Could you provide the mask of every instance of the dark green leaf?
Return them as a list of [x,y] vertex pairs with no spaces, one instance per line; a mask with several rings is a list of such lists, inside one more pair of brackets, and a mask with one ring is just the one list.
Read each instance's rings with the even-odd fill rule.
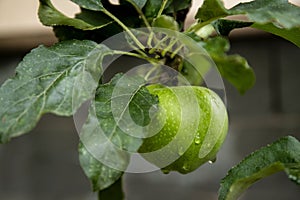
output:
[[179,25],[181,31],[184,27],[184,23],[186,19],[188,13],[192,4],[192,1],[190,0],[184,0],[180,1],[176,0],[170,1],[171,3],[168,5],[167,6],[164,13],[175,18]]
[[278,27],[289,29],[296,27],[300,27],[300,8],[294,5],[289,3],[288,0],[258,0],[246,3],[241,3],[229,10],[231,14],[244,14],[253,22],[261,24],[265,24],[272,23]]
[[[84,39],[88,40],[92,40],[99,43],[108,38],[114,35],[119,33],[123,30],[118,24],[114,22],[105,26],[100,29],[90,30],[82,30],[71,27],[65,26],[55,26],[54,29],[55,34],[61,41],[66,40],[73,39],[84,40]],[[141,20],[140,20],[136,11],[130,4],[114,5],[108,4],[104,1],[106,9],[122,21],[126,26],[131,28],[140,27]],[[103,12],[86,10],[87,9],[82,9],[82,12],[76,15],[76,18],[81,19],[87,22],[92,24],[97,23],[98,20],[105,19],[109,19]]]
[[121,178],[118,180],[112,185],[110,187],[99,192],[98,197],[99,200],[123,200],[124,198],[124,193],[122,189],[122,180]]
[[[76,18],[84,21],[87,23],[91,24],[93,26],[98,28],[99,27],[101,28],[105,26],[106,25],[110,25],[108,24],[113,23],[113,20],[103,13],[104,12],[98,11],[94,11],[83,9],[81,9],[81,12],[75,15]],[[75,28],[77,28],[76,26]]]
[[[102,37],[98,37],[98,30],[92,30],[85,31],[68,26],[54,26],[53,29],[54,32],[56,37],[60,40],[58,41],[63,41],[75,39],[78,40],[90,40],[94,41],[98,43],[101,43],[103,40]],[[95,40],[98,39],[101,38],[102,40]]]
[[83,8],[96,11],[102,11],[104,8],[102,4],[101,0],[70,0],[73,2],[77,4],[82,8]]
[[142,9],[145,5],[147,1],[148,0],[125,0],[132,4],[136,6],[140,9]]
[[228,10],[224,7],[223,2],[219,0],[205,0],[202,6],[202,7],[199,8],[196,15],[196,18],[200,20],[201,24],[203,22],[216,20],[216,19],[224,17],[230,14]]
[[110,5],[105,5],[105,8],[116,17],[120,20],[128,27],[132,28],[136,28],[141,26],[141,20],[138,13],[136,9],[136,7],[132,6],[130,3],[126,2],[120,5],[114,5],[108,4]]
[[217,66],[219,71],[223,77],[227,80],[242,94],[244,94],[248,89],[252,88],[255,83],[255,75],[252,68],[249,65],[246,59],[238,55],[222,55],[214,54],[213,53],[212,58]]
[[[109,167],[98,160],[88,151],[82,143],[80,143],[79,148],[79,158],[80,164],[87,177],[88,177],[91,182],[93,187],[93,191],[97,191],[102,190],[106,188],[108,188],[118,180],[122,176],[123,172]],[[95,118],[90,116],[87,122],[86,123],[83,131],[97,131],[97,127],[94,127],[96,123],[95,119],[98,120]],[[126,162],[130,162],[129,161],[128,157],[123,157],[122,155],[121,160],[126,160]],[[108,149],[106,153],[105,151],[105,155],[109,156],[110,151]],[[89,129],[91,128],[96,128],[94,129]]]
[[114,23],[112,23],[100,29],[92,30],[82,30],[67,26],[55,26],[53,29],[55,33],[55,36],[61,41],[76,39],[77,40],[91,40],[100,43],[111,36],[112,35],[118,34],[122,29]]
[[254,23],[252,22],[248,22],[232,20],[220,19],[218,19],[212,23],[216,30],[218,34],[225,36],[228,36],[231,31],[237,28],[242,28],[251,26]]
[[[234,7],[228,10],[224,7],[222,1],[218,0],[205,0],[203,6],[199,8],[198,12],[196,16],[200,21],[198,24],[191,28],[191,30],[196,30],[200,28],[209,23],[213,23],[215,26],[217,31],[222,34],[227,35],[231,30],[235,28],[239,28],[252,25],[248,23],[253,23],[252,27],[263,30],[282,37],[290,41],[299,46],[300,42],[299,34],[300,24],[300,8],[288,2],[288,0],[258,0],[245,3],[241,3]],[[248,16],[249,22],[242,22],[223,20],[217,20],[226,16],[235,15],[240,15],[240,14]]]
[[244,93],[254,85],[255,81],[255,75],[252,69],[249,65],[246,59],[238,55],[227,55],[226,52],[230,49],[228,41],[224,38],[220,37],[214,37],[216,38],[211,38],[203,42],[199,42],[208,52],[218,68],[218,69],[222,76],[226,79],[233,85],[237,88],[240,93]]
[[171,13],[175,14],[180,11],[191,8],[192,0],[184,0],[180,1],[176,0],[174,0],[167,6],[166,11],[166,13]]
[[205,49],[206,50],[211,54],[219,54],[223,55],[224,54],[228,51],[229,51],[230,47],[229,41],[223,37],[222,37],[218,36],[220,37],[209,38],[206,40],[200,43]]
[[[167,15],[174,18],[177,22],[179,25],[180,29],[183,29],[184,22],[187,14],[191,5],[191,0],[176,1],[170,0],[166,2],[166,4],[162,13],[162,14]],[[161,8],[163,4],[163,0],[147,0],[145,5],[143,6],[142,11],[146,17],[150,24],[151,24],[153,20],[157,17],[158,13]]]
[[35,49],[25,57],[23,61],[18,66],[16,70],[16,76],[6,81],[0,88],[0,136],[1,142],[7,142],[10,138],[18,136],[31,130],[36,124],[43,113],[54,113],[58,115],[67,116],[72,115],[81,104],[92,96],[98,84],[98,80],[102,72],[101,65],[103,57],[112,52],[106,47],[95,43],[91,41],[74,41],[76,40],[56,44],[48,48],[41,46]]
[[47,26],[55,26],[62,25],[75,27],[75,28],[83,30],[89,30],[98,29],[103,27],[113,22],[109,19],[103,14],[100,14],[85,12],[82,13],[80,18],[70,18],[66,16],[57,10],[52,4],[50,0],[40,0],[39,13],[39,18],[42,23]]
[[[128,27],[133,28],[141,27],[141,23],[142,21],[139,15],[140,8],[138,8],[136,4],[131,4],[135,2],[131,1],[129,2],[125,0],[120,1],[120,5],[115,5],[111,4],[108,0],[102,0],[103,6],[105,7],[105,11],[103,11],[103,13],[108,14],[108,12],[114,16],[115,17],[119,19],[122,23]],[[107,30],[102,31],[104,32],[110,32],[108,28]],[[110,36],[114,35],[115,34],[111,33]],[[122,29],[118,32],[120,32],[124,29]],[[118,25],[119,27],[121,26],[119,25]]]
[[299,47],[300,47],[300,27],[298,27],[290,29],[286,29],[280,28],[272,24],[272,23],[260,25],[262,24],[259,24],[255,23],[251,26],[254,28],[266,31],[286,39],[290,41]]
[[145,16],[149,18],[155,18],[157,15],[158,11],[159,11],[162,4],[163,0],[148,0],[146,4],[143,9]]
[[199,9],[196,16],[201,22],[206,21],[210,21],[231,15],[245,14],[249,19],[252,22],[263,24],[272,23],[277,26],[288,29],[300,26],[300,8],[289,3],[288,0],[258,0],[245,3],[241,3],[234,7],[228,10],[224,7],[222,1],[218,0],[205,0],[203,4]]
[[236,6],[230,10],[232,14],[244,14],[253,22],[255,22],[252,27],[269,32],[276,35],[280,36],[292,42],[300,47],[300,35],[299,37],[300,29],[300,8],[288,2],[288,0],[257,0],[255,1],[246,3],[242,3]]
[[[92,181],[94,190],[101,190],[108,187],[116,181],[122,175],[122,171],[126,170],[131,153],[136,153],[142,143],[142,139],[145,135],[143,127],[150,122],[149,111],[152,106],[157,103],[156,97],[152,96],[144,86],[145,80],[136,76],[132,77],[117,75],[109,83],[99,86],[95,99],[92,103],[89,112],[89,116],[87,121],[83,127],[80,138],[82,143],[80,147],[80,151],[85,149],[91,153],[81,154],[80,157],[82,167],[89,178]],[[95,156],[93,159],[91,155]]]
[[236,166],[229,171],[226,177],[222,180],[221,185],[219,192],[219,200],[236,200],[241,194],[243,192],[254,183],[259,180],[265,177],[280,171],[285,171],[290,179],[296,183],[300,185],[300,142],[293,137],[289,136],[288,137],[284,137],[267,146],[262,148],[251,154],[242,161]]

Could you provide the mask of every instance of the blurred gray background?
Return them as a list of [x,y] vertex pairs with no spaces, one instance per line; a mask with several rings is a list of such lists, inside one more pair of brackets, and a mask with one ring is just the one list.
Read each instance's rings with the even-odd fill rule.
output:
[[[158,171],[146,174],[125,174],[124,189],[128,200],[163,200],[167,199],[178,200],[188,199],[193,200],[216,200],[220,181],[229,169],[247,155],[258,148],[272,142],[282,136],[292,135],[300,139],[300,66],[299,62],[300,50],[296,46],[277,37],[259,32],[244,32],[234,34],[231,39],[232,43],[231,53],[238,53],[247,58],[254,70],[257,78],[255,86],[244,95],[240,95],[232,86],[225,82],[227,94],[228,106],[230,118],[230,127],[228,136],[214,164],[206,164],[193,173],[186,175],[181,175],[177,173],[172,173],[165,175]],[[90,185],[79,165],[77,151],[78,137],[72,118],[57,117],[52,115],[45,115],[33,131],[21,137],[14,139],[9,143],[0,145],[0,200],[94,200],[95,196],[91,191]],[[51,44],[56,41],[48,30],[39,31],[39,33],[24,32],[24,36],[20,37],[21,33],[14,35],[0,34],[0,84],[14,73],[14,70],[18,63],[27,52],[38,44]],[[253,185],[240,199],[245,200],[300,200],[300,187],[288,180],[283,172],[269,177]]]

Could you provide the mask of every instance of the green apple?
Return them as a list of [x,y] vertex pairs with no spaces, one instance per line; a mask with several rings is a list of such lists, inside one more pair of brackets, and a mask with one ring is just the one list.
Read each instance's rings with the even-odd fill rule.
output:
[[[165,173],[172,171],[176,171],[185,174],[193,171],[203,164],[209,161],[215,161],[217,153],[223,143],[228,131],[228,117],[226,108],[223,102],[217,94],[208,88],[196,86],[182,86],[166,87],[156,84],[147,86],[150,93],[157,96],[159,101],[158,108],[154,122],[149,127],[149,137],[145,138],[143,143],[139,151],[144,158],[158,167]],[[155,134],[151,130],[156,130],[161,127]]]

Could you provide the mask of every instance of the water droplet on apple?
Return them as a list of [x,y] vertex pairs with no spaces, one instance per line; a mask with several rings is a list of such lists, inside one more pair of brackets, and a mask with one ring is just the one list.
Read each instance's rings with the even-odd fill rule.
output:
[[188,164],[184,164],[182,168],[183,170],[188,171],[189,171],[190,167]]
[[201,139],[199,135],[196,135],[195,139],[194,140],[195,144],[198,145],[201,143]]

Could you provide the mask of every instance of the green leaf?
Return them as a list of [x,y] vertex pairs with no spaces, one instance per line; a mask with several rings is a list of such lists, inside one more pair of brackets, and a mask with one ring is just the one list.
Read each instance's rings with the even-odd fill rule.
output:
[[163,2],[163,0],[147,0],[147,2],[143,9],[143,11],[146,17],[149,18],[153,18],[157,16],[158,11],[159,11],[161,6]]
[[230,14],[230,13],[224,6],[222,1],[218,0],[205,0],[202,6],[199,8],[195,17],[200,20],[201,24],[203,22],[216,20],[216,19],[224,17]]
[[251,26],[254,23],[252,22],[248,22],[232,20],[220,19],[219,19],[215,21],[211,24],[215,27],[215,29],[219,35],[228,36],[231,31],[237,28],[242,28]]
[[82,8],[83,8],[96,11],[100,11],[104,10],[103,4],[102,4],[101,0],[70,0],[80,6]]
[[211,54],[220,54],[222,55],[229,51],[230,47],[229,41],[223,37],[219,36],[211,38],[209,38],[202,42],[200,40],[200,44]]
[[[116,22],[108,24],[100,29],[90,30],[82,30],[67,26],[55,26],[54,29],[55,34],[59,39],[61,41],[72,39],[84,40],[92,40],[98,43],[100,43],[104,40],[110,37],[119,33],[123,30]],[[106,9],[119,19],[121,19],[124,24],[128,27],[135,28],[140,26],[141,22],[136,11],[133,6],[127,3],[120,5],[116,5],[106,4],[110,2],[102,1]],[[81,13],[77,14],[75,18],[81,19],[91,24],[95,24],[98,20],[102,20],[106,19],[110,20],[110,17],[107,17],[103,12],[99,11],[94,11],[82,9]]]
[[179,25],[181,31],[184,27],[184,25],[186,18],[186,17],[189,11],[191,6],[192,6],[192,0],[183,0],[181,1],[175,0],[171,1],[169,2],[171,2],[168,6],[168,3],[165,10],[165,14],[166,14],[175,18]]
[[290,41],[299,47],[300,47],[300,27],[296,27],[291,29],[286,29],[280,28],[276,26],[271,23],[260,25],[262,24],[255,23],[251,26],[254,28],[262,30],[274,34],[283,38]]
[[[258,0],[245,3],[241,3],[234,7],[228,10],[224,7],[222,1],[218,0],[205,0],[203,5],[198,11],[196,16],[200,21],[199,23],[193,26],[190,30],[197,30],[209,23],[213,23],[215,25],[217,32],[227,36],[229,32],[235,28],[239,28],[246,27],[252,25],[248,23],[253,23],[252,27],[269,32],[276,35],[280,36],[290,41],[299,46],[300,42],[299,31],[300,33],[300,8],[288,2],[288,0]],[[243,22],[223,20],[218,20],[218,19],[232,15],[240,15],[240,14],[248,16],[249,22]]]
[[[79,145],[79,158],[80,164],[87,177],[88,177],[91,182],[93,187],[93,191],[97,191],[102,190],[108,188],[118,180],[123,174],[123,172],[109,167],[105,165],[95,158],[85,147],[81,142]],[[98,123],[91,122],[93,121],[95,117],[89,116],[89,118],[85,125],[84,129],[86,129],[83,131],[90,131],[87,129],[92,128],[98,128],[93,126]],[[122,155],[121,160],[126,160],[126,162],[129,162],[128,157],[123,157]],[[110,151],[109,150],[104,154],[110,156]],[[96,129],[92,129],[90,130],[97,131],[97,129]]]
[[67,26],[57,26],[53,27],[54,33],[55,31],[55,36],[60,40],[58,41],[74,40],[72,39],[81,40],[91,40],[100,43],[102,42],[113,35],[120,33],[121,30],[122,32],[122,29],[114,23],[111,24],[100,29],[92,30],[82,30]]
[[[92,30],[102,28],[107,26],[114,22],[112,19],[102,12],[100,11],[93,11],[85,9],[82,8],[80,13],[77,13],[75,16],[76,19],[82,20],[91,25],[95,27],[94,29],[89,29],[87,30]],[[77,28],[79,27],[74,27]]]
[[255,75],[252,68],[249,65],[246,59],[238,55],[227,55],[226,53],[230,48],[228,40],[222,37],[216,37],[214,38],[210,38],[203,42],[199,42],[208,52],[215,63],[219,71],[224,78],[228,80],[231,84],[237,88],[240,93],[244,93],[254,85],[255,81]]
[[295,27],[300,27],[300,8],[288,2],[288,0],[257,0],[245,3],[241,3],[232,8],[228,10],[223,5],[222,1],[218,0],[205,0],[203,4],[199,9],[196,16],[201,22],[208,21],[213,21],[217,19],[231,15],[245,14],[251,22],[255,22],[261,24],[273,23],[276,26],[289,29]]
[[[184,0],[180,1],[176,0],[169,0],[166,5],[165,9],[164,9],[163,13],[166,14],[173,16],[176,16],[178,13],[179,15],[181,11],[188,9],[191,5],[191,0]],[[163,0],[147,0],[147,2],[143,9],[144,12],[146,17],[151,18],[155,18],[163,3]]]
[[175,14],[180,12],[179,11],[185,10],[190,8],[192,3],[192,0],[184,0],[180,1],[176,0],[174,0],[167,6],[166,11],[166,13],[171,13]]
[[[86,174],[92,182],[94,190],[101,190],[108,187],[118,179],[126,169],[130,158],[131,153],[136,153],[142,143],[142,138],[145,136],[142,128],[147,125],[150,121],[149,111],[152,106],[157,103],[156,97],[151,95],[144,86],[144,79],[135,76],[133,77],[123,76],[118,74],[108,83],[99,86],[94,100],[91,105],[88,118],[82,129],[80,136],[81,141],[80,152],[84,152],[88,151],[90,153],[80,153],[81,164]],[[131,134],[136,133],[136,135]]]
[[98,197],[99,200],[112,200],[110,199],[117,200],[123,200],[124,198],[124,193],[122,189],[122,179],[120,178],[110,187],[99,192]]
[[296,27],[300,27],[300,8],[288,2],[288,0],[258,0],[246,3],[241,3],[234,7],[230,9],[230,14],[246,14],[250,21],[261,24],[266,24],[271,23],[278,27],[289,29]]
[[267,146],[262,148],[251,154],[242,161],[236,166],[229,171],[226,177],[222,180],[221,185],[219,192],[219,200],[235,200],[249,187],[254,183],[259,180],[265,177],[280,171],[285,171],[287,174],[290,180],[294,181],[295,183],[300,184],[300,143],[295,137],[287,136],[289,137],[284,137]]
[[39,18],[42,23],[47,26],[60,26],[62,25],[75,27],[75,28],[83,30],[92,30],[101,28],[108,25],[108,24],[112,23],[112,20],[108,19],[104,14],[93,13],[91,12],[83,11],[81,15],[76,15],[81,17],[79,18],[70,18],[66,16],[57,10],[52,4],[50,0],[40,0],[39,13],[38,11]]
[[147,1],[148,0],[125,0],[132,4],[136,6],[141,9],[144,7]]
[[41,46],[33,50],[28,54],[18,66],[16,70],[16,76],[6,81],[0,88],[0,141],[5,142],[12,138],[28,132],[35,126],[42,114],[47,113],[53,113],[58,115],[67,116],[71,116],[81,104],[92,96],[98,84],[98,81],[102,71],[101,67],[101,63],[104,56],[111,53],[109,49],[103,45],[99,45],[91,41],[74,41],[76,40],[56,44],[48,48]]
[[257,0],[250,3],[242,3],[238,5],[231,9],[232,13],[245,14],[251,21],[256,22],[251,26],[254,28],[266,31],[284,38],[290,41],[300,47],[300,35],[299,37],[300,29],[300,8],[288,2],[288,0]]
[[219,55],[213,54],[212,58],[216,64],[222,76],[229,81],[232,85],[236,87],[241,94],[243,94],[248,90],[254,86],[255,82],[255,75],[252,68],[249,65],[246,59],[238,55]]
[[84,21],[95,26],[102,20],[106,20],[107,22],[112,21],[108,16],[102,13],[104,12],[98,11],[94,11],[81,8],[81,12],[76,14],[75,16],[76,18]]

